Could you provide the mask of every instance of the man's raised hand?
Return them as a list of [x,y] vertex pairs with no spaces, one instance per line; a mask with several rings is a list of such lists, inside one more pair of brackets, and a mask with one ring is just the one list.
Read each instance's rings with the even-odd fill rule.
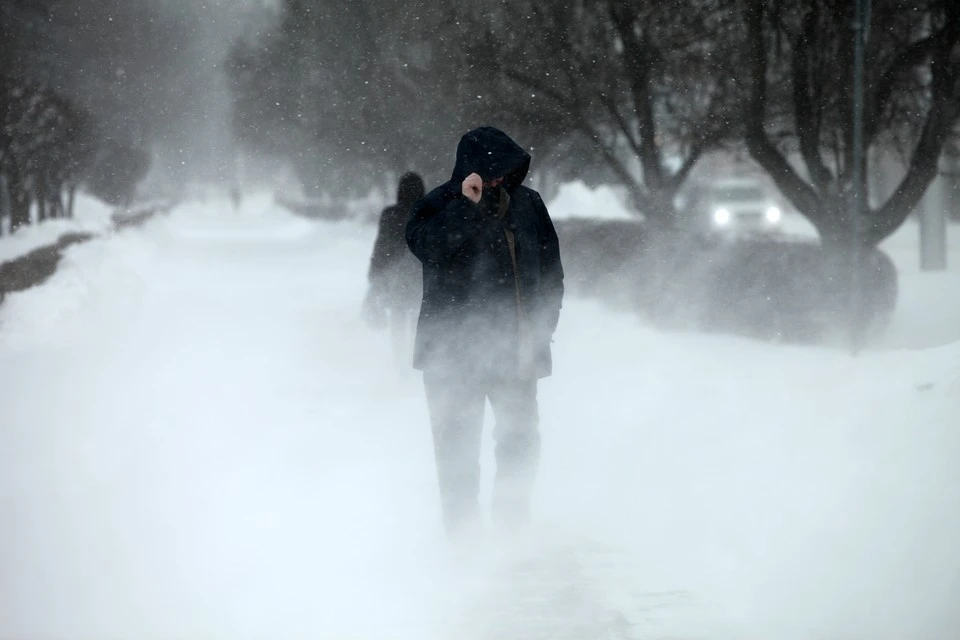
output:
[[462,184],[462,194],[475,203],[479,203],[482,193],[483,182],[481,177],[476,173],[472,173],[465,178]]

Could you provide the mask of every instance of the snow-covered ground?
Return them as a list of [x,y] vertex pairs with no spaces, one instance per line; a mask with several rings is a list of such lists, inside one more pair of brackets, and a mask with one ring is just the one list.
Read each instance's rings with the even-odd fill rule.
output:
[[960,225],[954,223],[948,227],[947,239],[948,253],[948,271],[921,272],[918,250],[920,231],[918,222],[911,219],[880,246],[891,257],[897,266],[900,291],[897,314],[884,339],[884,346],[895,348],[925,348],[943,345],[960,340]]
[[83,232],[97,234],[106,232],[112,225],[111,217],[115,208],[79,191],[75,208],[76,216],[71,219],[52,219],[39,224],[35,224],[22,228],[14,234],[9,233],[9,218],[2,219],[3,235],[0,239],[0,263],[20,257],[39,247],[55,243],[61,235],[70,232]]
[[[349,224],[313,223],[286,215],[266,197],[248,199],[239,214],[225,204],[185,204],[139,228],[70,248],[57,274],[43,286],[9,297],[0,309],[0,638],[762,638],[793,639],[945,639],[960,636],[960,323],[949,317],[960,253],[954,252],[954,271],[929,278],[917,272],[903,281],[906,304],[925,301],[934,307],[902,309],[895,326],[903,346],[939,346],[925,350],[894,350],[882,344],[856,358],[828,349],[770,345],[722,336],[662,334],[590,302],[568,299],[556,339],[555,374],[540,385],[544,457],[535,503],[535,523],[520,540],[501,540],[493,533],[473,550],[448,546],[439,524],[427,415],[417,375],[393,364],[387,336],[367,329],[359,313],[374,228]],[[908,345],[915,332],[930,335],[919,319],[935,323],[938,338]],[[485,487],[489,487],[494,461],[484,452]]]

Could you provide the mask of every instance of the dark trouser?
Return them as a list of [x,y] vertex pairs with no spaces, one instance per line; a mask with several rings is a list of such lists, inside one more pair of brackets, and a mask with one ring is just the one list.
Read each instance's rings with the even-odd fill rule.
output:
[[497,469],[492,508],[493,519],[499,525],[510,527],[522,525],[528,518],[529,500],[538,467],[540,444],[536,378],[510,379],[478,377],[467,372],[434,371],[429,369],[424,372],[424,382],[431,421],[444,524],[449,534],[480,521],[478,500],[480,469],[479,463],[485,402],[489,398],[496,420],[494,434]]

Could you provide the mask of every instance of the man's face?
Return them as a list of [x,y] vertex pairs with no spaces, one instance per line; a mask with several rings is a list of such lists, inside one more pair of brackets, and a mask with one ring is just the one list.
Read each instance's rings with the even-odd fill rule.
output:
[[503,182],[504,178],[502,177],[498,177],[492,179],[488,181],[483,182],[483,188],[495,188],[500,186]]

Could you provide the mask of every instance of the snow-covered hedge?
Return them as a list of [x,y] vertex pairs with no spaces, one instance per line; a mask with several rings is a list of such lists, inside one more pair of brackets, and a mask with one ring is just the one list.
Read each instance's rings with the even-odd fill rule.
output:
[[818,342],[849,337],[853,331],[864,337],[882,330],[890,320],[897,298],[897,272],[891,260],[879,250],[871,250],[863,257],[863,270],[854,280],[848,257],[831,255],[817,242],[773,237],[734,238],[679,232],[655,232],[636,220],[557,220],[569,290],[582,295],[596,296],[620,307],[635,309],[659,326],[729,332],[766,338],[802,342]]

